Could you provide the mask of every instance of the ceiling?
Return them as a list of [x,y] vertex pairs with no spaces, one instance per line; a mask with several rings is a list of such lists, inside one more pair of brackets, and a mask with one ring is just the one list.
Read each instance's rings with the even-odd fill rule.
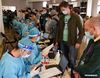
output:
[[26,0],[29,2],[35,2],[46,1],[51,1],[49,0]]

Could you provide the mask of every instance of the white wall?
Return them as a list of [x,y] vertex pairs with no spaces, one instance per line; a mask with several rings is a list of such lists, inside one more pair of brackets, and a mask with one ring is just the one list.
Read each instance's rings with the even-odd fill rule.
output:
[[0,1],[0,32],[3,32],[4,34],[4,28],[3,23],[2,12],[2,5],[1,0]]
[[87,3],[87,16],[89,16],[90,17],[92,13],[92,0],[88,0]]
[[97,6],[98,0],[91,0],[93,1],[92,4],[92,16],[97,16]]
[[26,0],[2,0],[2,5],[5,6],[17,6],[15,7],[19,10],[24,8],[28,5],[26,5]]
[[[41,9],[43,7],[42,4],[44,2],[40,1],[42,2],[33,2],[33,8],[36,9]],[[64,0],[51,0],[47,2],[49,4],[47,5],[54,3],[59,3],[63,1]]]

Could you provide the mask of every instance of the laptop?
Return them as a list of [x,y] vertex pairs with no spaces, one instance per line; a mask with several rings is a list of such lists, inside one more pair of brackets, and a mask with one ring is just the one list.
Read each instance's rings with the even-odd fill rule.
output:
[[40,72],[39,76],[40,74],[40,78],[50,78],[55,76],[60,75],[64,73],[67,66],[68,62],[65,56],[63,55],[61,55],[61,59],[58,65],[51,65],[46,67],[46,70],[45,70],[41,72]]

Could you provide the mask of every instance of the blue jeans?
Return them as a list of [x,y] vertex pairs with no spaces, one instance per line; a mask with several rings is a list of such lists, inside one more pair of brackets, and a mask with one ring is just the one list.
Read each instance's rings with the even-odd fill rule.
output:
[[67,59],[69,63],[68,62],[69,67],[73,67],[72,68],[75,66],[76,60],[76,50],[75,46],[72,46],[70,45],[66,42],[62,41],[61,44],[61,46],[60,46],[63,53]]

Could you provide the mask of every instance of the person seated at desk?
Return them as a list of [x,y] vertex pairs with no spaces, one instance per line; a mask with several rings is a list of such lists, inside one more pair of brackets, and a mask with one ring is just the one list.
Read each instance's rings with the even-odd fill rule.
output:
[[86,21],[85,26],[85,30],[89,32],[91,35],[92,36],[94,36],[94,40],[89,42],[89,43],[85,51],[84,52],[84,53],[81,58],[79,64],[75,69],[74,74],[75,78],[100,78],[100,16],[98,16],[96,17],[90,18],[90,19]]
[[31,47],[30,49],[29,46],[17,44],[17,45],[12,51],[8,51],[5,53],[0,61],[0,78],[31,78],[40,73],[39,72],[37,69],[36,71],[34,67],[29,73],[28,70],[29,69],[26,69],[30,67],[27,67],[24,61],[23,58],[28,58],[26,57],[30,56],[32,49],[31,51]]
[[31,56],[30,56],[26,59],[24,60],[26,61],[28,61],[26,62],[30,64],[30,65],[39,63],[41,61],[42,57],[42,56],[39,49],[41,48],[36,44],[40,39],[40,34],[39,30],[35,27],[34,28],[30,30],[29,35],[27,37],[23,38],[19,41],[20,43],[25,45],[33,47],[32,48],[32,52]]

